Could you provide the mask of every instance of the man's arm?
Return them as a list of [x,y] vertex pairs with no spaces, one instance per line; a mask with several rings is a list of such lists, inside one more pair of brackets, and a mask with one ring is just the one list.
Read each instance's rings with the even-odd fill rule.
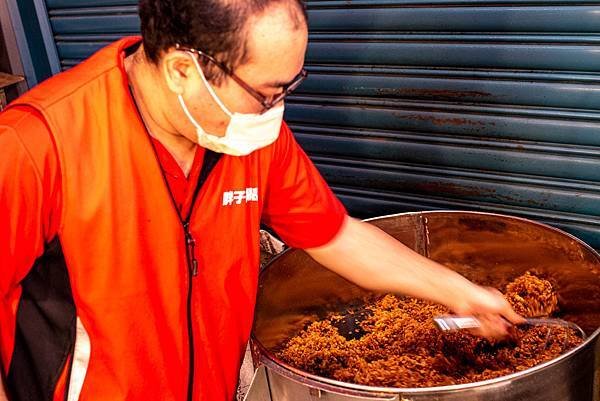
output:
[[478,286],[455,272],[415,252],[373,225],[347,217],[338,235],[326,245],[316,248],[306,249],[310,256],[326,267],[363,288],[375,291],[403,294],[428,300],[445,305],[458,314],[477,314],[484,325],[480,334],[490,337],[499,337],[505,335],[508,326],[505,319],[513,323],[522,321],[521,317],[515,313],[499,292]]

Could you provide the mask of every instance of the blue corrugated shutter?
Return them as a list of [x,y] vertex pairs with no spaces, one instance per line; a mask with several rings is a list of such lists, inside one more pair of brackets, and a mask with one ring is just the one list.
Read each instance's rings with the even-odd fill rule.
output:
[[[404,211],[435,209],[485,210],[525,216],[566,229],[600,249],[600,16],[600,2],[572,1],[376,0],[308,0],[311,30],[307,63],[311,76],[288,104],[287,118],[298,138],[352,214],[364,217]],[[45,0],[61,63],[66,68],[122,35],[139,31],[135,0]]]

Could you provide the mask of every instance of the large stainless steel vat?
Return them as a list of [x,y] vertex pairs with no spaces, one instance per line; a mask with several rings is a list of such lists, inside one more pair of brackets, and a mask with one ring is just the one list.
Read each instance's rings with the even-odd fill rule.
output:
[[600,333],[600,255],[581,241],[559,230],[531,221],[513,217],[473,212],[421,212],[382,217],[370,221],[418,252],[450,267],[478,283],[502,288],[504,284],[531,269],[549,275],[558,286],[558,294],[564,318],[576,322],[585,330],[588,337],[584,343],[558,358],[525,371],[491,380],[464,385],[424,388],[379,388],[350,384],[312,375],[289,366],[276,358],[273,352],[281,343],[304,327],[307,322],[332,310],[339,311],[354,303],[368,293],[319,265],[300,250],[291,250],[283,253],[269,264],[261,274],[252,345],[255,360],[260,367],[247,397],[248,401],[364,400],[437,401],[599,401],[600,363],[598,340]]

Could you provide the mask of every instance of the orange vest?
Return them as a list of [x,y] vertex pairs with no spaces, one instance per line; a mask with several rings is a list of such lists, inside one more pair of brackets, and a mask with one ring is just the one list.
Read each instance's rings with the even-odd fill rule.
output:
[[[288,209],[274,205],[273,221],[286,218],[284,214],[298,212],[307,223],[323,227],[324,216],[336,215],[329,237],[340,227],[344,212],[322,180],[303,154],[294,155],[296,145],[285,123],[279,139],[275,144],[244,157],[222,156],[198,193],[188,227],[184,228],[165,183],[149,137],[132,101],[122,63],[124,49],[138,42],[140,38],[125,38],[102,50],[80,65],[41,84],[17,100],[16,104],[34,107],[44,116],[56,146],[62,180],[62,211],[57,235],[73,296],[76,321],[68,322],[77,340],[65,353],[59,383],[52,391],[56,400],[65,387],[82,400],[185,400],[224,401],[234,399],[240,364],[251,330],[257,285],[261,215],[270,196],[267,183],[274,173],[270,167],[274,158],[299,158],[290,169],[290,175],[315,189],[316,196],[306,200],[308,209],[323,203],[322,213],[316,218],[295,205]],[[189,241],[195,241],[193,255],[189,255]],[[303,196],[288,196],[300,202]],[[282,185],[282,192],[293,190]],[[282,236],[287,235],[282,223]]]

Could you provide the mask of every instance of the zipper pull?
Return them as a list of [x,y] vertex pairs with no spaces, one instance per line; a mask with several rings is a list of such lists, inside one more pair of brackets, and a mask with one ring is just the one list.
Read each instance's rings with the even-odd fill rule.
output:
[[186,222],[184,225],[186,245],[188,256],[188,260],[190,272],[192,277],[196,277],[198,274],[198,262],[195,256],[195,240],[192,235],[189,231],[189,222]]

